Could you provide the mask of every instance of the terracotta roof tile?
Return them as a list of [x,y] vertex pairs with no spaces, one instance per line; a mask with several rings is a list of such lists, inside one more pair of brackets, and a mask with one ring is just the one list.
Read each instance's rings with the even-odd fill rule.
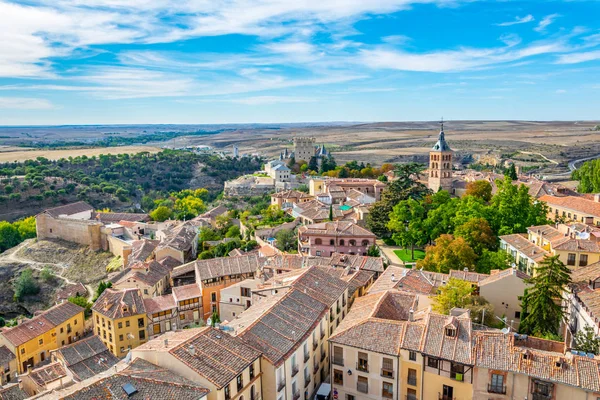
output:
[[557,197],[557,196],[544,195],[538,199],[545,202],[550,206],[556,206],[571,210],[585,215],[594,216],[600,218],[600,203],[595,201],[586,199],[582,197],[572,196]]
[[146,313],[142,295],[139,289],[133,289],[115,290],[110,288],[105,290],[93,305],[92,310],[110,319],[117,319]]
[[67,373],[63,366],[58,362],[53,362],[53,363],[34,369],[29,372],[29,376],[38,386],[43,387],[48,384],[55,381],[67,376]]

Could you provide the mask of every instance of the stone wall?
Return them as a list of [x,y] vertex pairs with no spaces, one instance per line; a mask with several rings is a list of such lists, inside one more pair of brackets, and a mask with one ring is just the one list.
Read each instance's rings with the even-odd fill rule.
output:
[[93,250],[107,250],[107,243],[106,239],[102,234],[102,225],[100,222],[62,218],[54,218],[44,212],[36,216],[36,222],[37,238],[41,240],[48,239],[60,239],[88,246]]

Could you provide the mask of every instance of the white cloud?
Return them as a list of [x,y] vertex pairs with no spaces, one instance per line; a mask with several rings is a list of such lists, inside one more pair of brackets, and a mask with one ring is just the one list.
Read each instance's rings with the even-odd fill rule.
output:
[[562,94],[567,93],[567,90],[561,89],[559,89],[554,92],[557,94]]
[[526,23],[534,21],[536,19],[530,14],[527,15],[523,17],[518,17],[518,16],[512,21],[504,22],[496,24],[498,26],[502,26],[504,27],[509,26]]
[[13,97],[0,97],[0,109],[25,110],[42,110],[53,109],[54,107],[52,103],[45,99],[37,98]]
[[540,33],[545,31],[548,26],[553,23],[556,18],[560,17],[560,14],[551,14],[546,16],[541,20],[536,28],[534,28],[535,31],[540,32]]
[[559,64],[574,64],[596,60],[600,59],[600,49],[595,51],[583,52],[579,53],[575,53],[562,55],[558,57],[556,63]]
[[512,62],[536,55],[565,52],[569,50],[559,39],[549,43],[534,43],[520,49],[516,49],[511,46],[484,49],[464,48],[458,50],[440,51],[425,53],[410,53],[403,50],[395,50],[383,47],[370,50],[361,50],[358,61],[374,69],[391,69],[407,71],[428,72],[454,72],[478,69]]
[[282,103],[302,103],[313,102],[318,99],[313,98],[303,97],[281,96],[254,96],[250,97],[229,100],[227,101],[234,103],[249,105],[262,105]]

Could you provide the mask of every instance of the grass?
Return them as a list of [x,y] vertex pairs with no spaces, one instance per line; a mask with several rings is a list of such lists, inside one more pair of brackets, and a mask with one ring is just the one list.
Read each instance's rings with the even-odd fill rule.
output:
[[412,259],[412,254],[410,249],[404,249],[400,250],[394,250],[394,253],[404,262],[414,262],[418,260],[422,259],[425,257],[425,253],[423,250],[415,249],[414,252],[415,259]]

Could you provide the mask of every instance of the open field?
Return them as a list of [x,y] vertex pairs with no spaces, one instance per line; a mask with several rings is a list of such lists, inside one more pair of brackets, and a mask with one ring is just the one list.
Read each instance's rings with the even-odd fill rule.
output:
[[97,156],[101,154],[132,154],[142,152],[148,152],[155,153],[161,151],[160,147],[148,146],[126,146],[116,147],[94,148],[82,148],[63,150],[39,150],[10,147],[4,147],[0,146],[0,163],[7,162],[18,162],[39,157],[44,157],[50,160],[57,160],[63,158],[73,157],[85,155],[89,157],[93,156]]

